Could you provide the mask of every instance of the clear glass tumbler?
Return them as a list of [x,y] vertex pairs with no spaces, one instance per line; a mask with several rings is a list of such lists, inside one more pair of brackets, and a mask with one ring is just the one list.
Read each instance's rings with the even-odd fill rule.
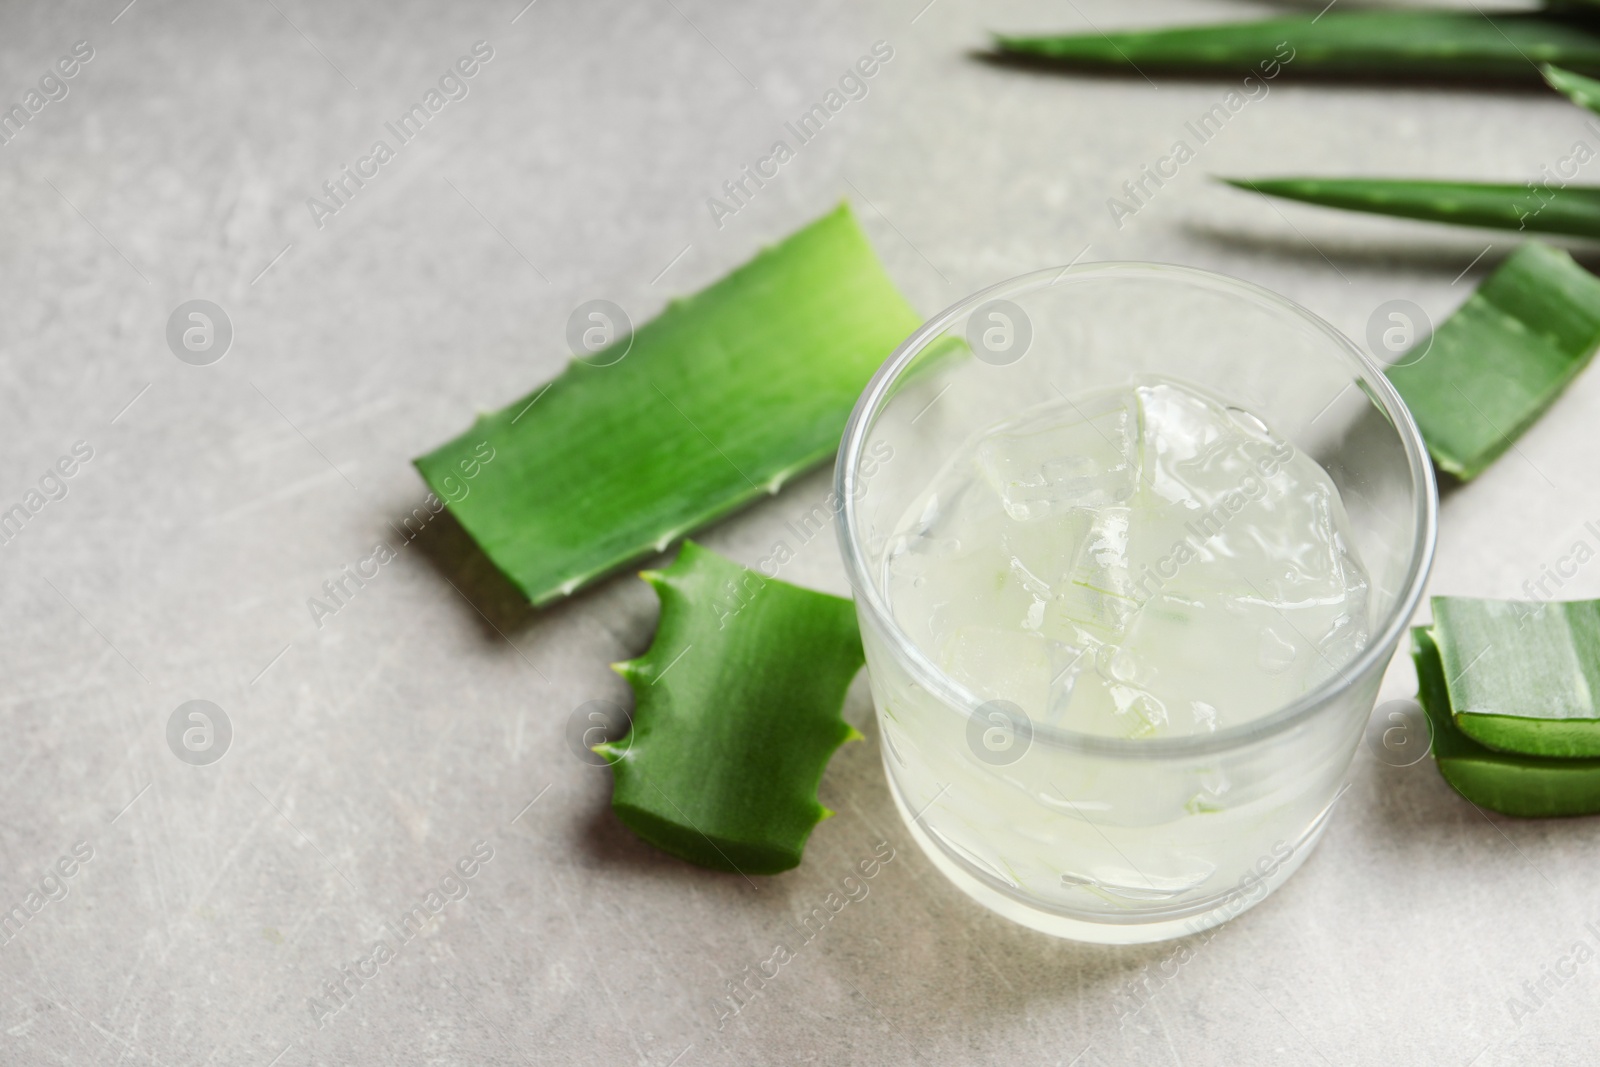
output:
[[[841,550],[855,594],[890,789],[911,834],[937,867],[978,902],[1016,921],[1053,935],[1104,943],[1148,942],[1189,934],[1223,922],[1259,901],[1298,867],[1321,834],[1374,703],[1380,681],[1420,597],[1434,548],[1437,499],[1432,469],[1415,424],[1381,369],[1336,330],[1304,309],[1255,285],[1199,270],[1158,264],[1110,263],[1041,271],[986,289],[932,318],[897,349],[860,397],[845,434],[836,472]],[[1252,413],[1326,469],[1342,496],[1370,583],[1368,644],[1330,680],[1270,714],[1207,734],[1134,739],[1090,735],[997,713],[942,671],[901,631],[887,601],[885,556],[906,508],[950,456],[977,432],[1048,399],[1122,385],[1148,373],[1189,382]]]

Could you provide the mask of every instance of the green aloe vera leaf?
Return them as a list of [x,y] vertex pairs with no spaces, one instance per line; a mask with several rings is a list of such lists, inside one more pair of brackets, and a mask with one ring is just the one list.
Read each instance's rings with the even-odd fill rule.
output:
[[[1549,233],[1590,238],[1600,237],[1600,187],[1560,185],[1548,180],[1520,184],[1378,178],[1283,178],[1275,179],[1222,179],[1240,189],[1327,207],[1459,225]],[[1600,81],[1548,64],[1540,68],[1547,83],[1581,106],[1600,114]]]
[[1547,757],[1600,756],[1600,715],[1595,696],[1600,693],[1600,601],[1532,602],[1436,596],[1432,602],[1432,636],[1438,648],[1454,720],[1464,734],[1495,750]]
[[[672,541],[779,488],[784,481],[834,456],[849,412],[874,370],[921,321],[889,279],[845,204],[697,294],[671,303],[659,316],[587,361],[574,361],[553,381],[497,412],[481,416],[466,433],[414,461],[420,472],[487,556],[534,605],[544,605],[668,546]],[[484,446],[492,449],[493,462],[479,464]]]
[[853,603],[768,578],[687,540],[672,567],[642,575],[658,593],[662,612],[653,644],[643,656],[614,666],[635,692],[635,709],[629,735],[593,749],[608,759],[614,775],[613,810],[641,839],[699,866],[747,874],[772,874],[798,866],[810,831],[831,813],[818,802],[817,789],[828,760],[843,742],[861,737],[840,715],[845,692],[864,659]]
[[1222,179],[1237,188],[1326,207],[1458,225],[1600,238],[1600,187],[1543,185],[1399,179],[1282,178],[1278,179]]
[[1573,102],[1593,112],[1600,113],[1600,81],[1561,68],[1552,64],[1545,64],[1540,68],[1545,81],[1553,88],[1567,96]]
[[995,35],[994,46],[999,55],[1049,61],[1082,70],[1158,73],[1213,73],[1234,78],[1259,73],[1266,75],[1373,76],[1394,80],[1428,78],[1485,82],[1524,81],[1537,78],[1536,62],[1600,75],[1600,34],[1582,19],[1542,13],[1400,10],[1374,10],[1276,18],[1257,21],[1123,32],[1033,36]]
[[1577,265],[1567,253],[1532,241],[1519,247],[1432,335],[1430,347],[1413,363],[1392,366],[1385,372],[1405,400],[1438,467],[1464,480],[1474,477],[1514,444],[1587,364],[1600,340],[1600,280]]
[[1419,681],[1419,700],[1428,716],[1432,735],[1432,752],[1441,775],[1459,793],[1473,803],[1511,816],[1528,817],[1568,816],[1600,813],[1600,759],[1556,759],[1498,752],[1476,742],[1458,729],[1451,711],[1448,686],[1437,647],[1427,627],[1416,627],[1411,630],[1413,654]]

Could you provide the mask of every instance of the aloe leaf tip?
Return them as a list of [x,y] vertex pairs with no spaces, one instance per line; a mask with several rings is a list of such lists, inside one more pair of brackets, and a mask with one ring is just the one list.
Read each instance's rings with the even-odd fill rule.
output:
[[1591,111],[1600,112],[1600,81],[1549,63],[1541,65],[1540,70],[1546,83],[1552,88],[1561,93],[1574,103]]

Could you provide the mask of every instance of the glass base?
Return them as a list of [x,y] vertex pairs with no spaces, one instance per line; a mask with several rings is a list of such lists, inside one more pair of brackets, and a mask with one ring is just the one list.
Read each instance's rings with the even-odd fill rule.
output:
[[1015,922],[1048,935],[1083,942],[1101,944],[1144,944],[1194,935],[1233,919],[1266,898],[1302,864],[1320,837],[1333,807],[1331,802],[1293,846],[1290,856],[1248,894],[1229,892],[1176,907],[1119,913],[1090,913],[1029,900],[949,851],[923,829],[900,793],[892,773],[888,774],[889,789],[902,819],[921,850],[946,877],[977,903]]

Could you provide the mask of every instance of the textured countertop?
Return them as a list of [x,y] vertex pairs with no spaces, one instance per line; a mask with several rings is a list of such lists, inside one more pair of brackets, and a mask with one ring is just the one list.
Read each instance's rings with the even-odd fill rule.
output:
[[[0,944],[0,1060],[8,1064],[948,1064],[1591,1063],[1599,1040],[1600,820],[1522,822],[1476,812],[1425,763],[1390,768],[1363,748],[1322,845],[1283,890],[1212,937],[1127,950],[1055,942],[978,909],[917,853],[886,794],[864,684],[853,687],[846,714],[868,734],[832,761],[820,794],[840,814],[816,830],[800,869],[754,882],[692,868],[643,846],[610,816],[608,774],[575,759],[564,738],[569,714],[588,699],[627,699],[607,665],[646,646],[656,609],[644,583],[622,577],[537,616],[517,611],[445,519],[408,544],[395,531],[425,495],[408,461],[560,369],[568,314],[585,299],[612,299],[641,321],[847,196],[897,283],[927,313],[995,280],[1076,258],[1180,261],[1268,284],[1359,338],[1380,303],[1405,298],[1442,318],[1511,247],[1509,238],[1267,203],[1208,181],[1207,174],[1378,173],[1526,180],[1600,133],[1556,95],[1279,84],[1245,104],[1146,205],[1116,221],[1106,204],[1229,90],[1225,82],[1061,77],[992,66],[969,56],[989,29],[1103,28],[1275,11],[1242,3],[980,3],[968,0],[722,6],[699,0],[316,4],[298,0],[8,2],[0,13],[0,107],[20,103],[80,40],[92,51],[0,152],[0,506],[42,504],[0,550],[0,908],[22,907]],[[1445,499],[1432,591],[1512,597],[1582,540],[1600,546],[1600,480],[1593,474],[1600,374],[1592,371],[1489,473]],[[879,40],[894,55],[830,123],[736,213],[706,205]],[[715,1000],[879,846],[894,856],[749,1007],[719,1027]],[[827,491],[820,472],[703,534],[705,544],[750,563]],[[174,358],[167,320],[188,300],[212,301],[232,326],[227,354],[203,367]],[[385,544],[396,556],[333,614],[314,619],[307,601]],[[178,759],[167,724],[192,699],[220,707],[230,725]],[[843,593],[831,538],[803,547],[785,578]],[[465,60],[424,129],[400,142],[387,129]],[[349,165],[371,176],[335,203],[322,190]],[[1560,592],[1600,596],[1600,565],[1588,565]],[[1413,692],[1404,656],[1386,678],[1385,699]],[[390,932],[418,905],[432,915],[417,937]],[[1149,1004],[1124,1019],[1135,980]]]

